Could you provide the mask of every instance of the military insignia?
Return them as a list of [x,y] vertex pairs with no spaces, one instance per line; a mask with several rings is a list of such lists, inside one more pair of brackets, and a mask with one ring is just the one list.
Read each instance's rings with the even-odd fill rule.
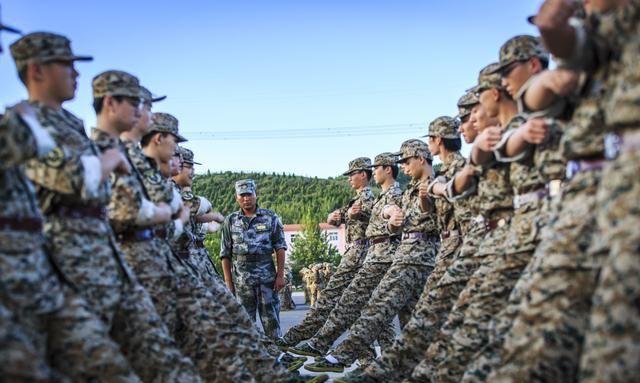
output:
[[265,224],[257,224],[256,226],[256,230],[259,231],[266,231],[267,229],[267,225]]
[[161,183],[162,179],[161,175],[154,170],[150,169],[144,172],[144,177],[152,184],[156,185]]
[[64,163],[65,157],[63,149],[61,147],[57,147],[47,154],[48,155],[44,158],[44,162],[49,166],[52,167],[57,168],[61,167]]
[[181,193],[183,200],[188,201],[190,201],[194,199],[194,194],[190,191],[184,191]]

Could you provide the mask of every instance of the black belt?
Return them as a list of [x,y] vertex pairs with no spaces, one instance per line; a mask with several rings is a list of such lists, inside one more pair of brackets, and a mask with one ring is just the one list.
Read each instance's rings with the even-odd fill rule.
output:
[[142,242],[149,241],[153,239],[155,235],[154,230],[150,229],[146,229],[142,230],[135,230],[127,231],[116,234],[117,241],[126,242]]
[[367,246],[369,243],[368,239],[359,239],[351,242],[351,245],[354,246]]
[[392,236],[394,237],[388,236],[378,236],[380,237],[370,238],[368,242],[372,245],[384,243],[389,242],[396,242],[400,239],[396,236]]
[[38,218],[22,218],[4,217],[0,217],[0,231],[16,231],[36,233],[37,232],[41,232],[43,228],[43,223],[42,219]]
[[252,262],[259,262],[261,261],[272,260],[272,255],[270,254],[244,254],[240,255],[234,255],[235,261]]
[[55,215],[62,217],[77,219],[90,218],[105,220],[108,218],[107,209],[103,206],[98,207],[86,206],[72,206],[58,205],[52,210],[50,214]]

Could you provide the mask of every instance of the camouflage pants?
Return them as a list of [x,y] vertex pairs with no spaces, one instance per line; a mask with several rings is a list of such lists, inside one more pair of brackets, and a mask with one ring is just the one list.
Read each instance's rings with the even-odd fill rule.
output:
[[[323,326],[309,341],[312,346],[323,353],[327,351],[340,336],[345,331],[359,318],[361,309],[366,306],[367,302],[389,268],[390,263],[371,263],[365,262],[349,285],[344,291],[338,302],[334,307]],[[376,339],[383,349],[390,345],[394,337],[393,323],[391,321],[386,325],[379,329],[379,333]]]
[[545,382],[574,381],[577,373],[579,358],[587,325],[592,295],[602,256],[592,241],[596,228],[594,212],[597,206],[596,193],[601,178],[599,170],[578,174],[564,186],[559,209],[550,220],[550,224],[542,231],[540,242],[529,264],[510,295],[508,306],[493,319],[491,340],[468,367],[462,380],[470,382],[485,381],[525,382],[538,381]]
[[581,364],[581,382],[629,382],[636,381],[640,375],[640,207],[640,186],[638,179],[640,168],[640,150],[625,150],[606,169],[597,195],[598,201],[597,222],[605,247],[611,249],[604,260],[594,295],[589,327],[585,341]]
[[278,294],[273,288],[273,281],[265,284],[249,285],[241,283],[236,283],[236,295],[239,301],[248,313],[250,318],[255,322],[256,318],[256,313],[258,313],[260,318],[261,323],[266,335],[272,339],[276,339],[282,336],[280,325],[280,302]]
[[202,248],[197,247],[190,250],[192,262],[191,262],[197,271],[204,285],[208,287],[211,286],[211,280],[215,278],[221,279],[220,275],[217,270],[216,270],[208,252],[206,248],[202,247]]
[[312,308],[307,313],[301,323],[289,329],[282,339],[290,344],[296,344],[304,340],[311,338],[323,325],[344,291],[351,282],[357,272],[363,264],[367,249],[362,246],[351,246],[344,254],[338,267],[323,290],[320,298]]
[[[456,363],[453,359],[449,358],[451,342],[456,341],[453,336],[465,335],[457,331],[465,324],[465,315],[469,309],[482,313],[482,303],[473,301],[481,297],[493,300],[492,296],[496,291],[506,297],[510,290],[505,292],[500,290],[499,284],[490,283],[489,275],[495,274],[494,263],[499,261],[499,252],[505,241],[509,228],[508,224],[490,231],[480,242],[476,252],[476,264],[470,263],[471,268],[477,267],[456,299],[439,331],[427,349],[425,356],[414,369],[409,380],[419,382],[435,380],[436,373],[441,365]],[[475,322],[470,322],[471,327],[475,327]]]
[[370,346],[377,337],[379,330],[390,323],[395,315],[399,315],[402,327],[407,323],[411,315],[426,282],[434,267],[427,264],[408,264],[402,263],[402,255],[410,251],[420,251],[424,259],[431,259],[432,266],[438,250],[438,245],[430,241],[421,241],[417,247],[415,243],[408,243],[404,241],[399,244],[396,253],[396,258],[374,291],[369,301],[358,319],[351,327],[348,335],[331,354],[342,363],[348,365],[354,362],[357,358],[365,356]]
[[442,253],[443,246],[435,267],[428,279],[409,322],[403,327],[400,336],[396,337],[391,347],[383,351],[382,356],[365,369],[366,375],[380,382],[389,381],[399,381],[407,377],[423,357],[425,351],[437,333],[458,296],[477,267],[477,259],[473,257],[478,244],[485,233],[484,225],[476,225],[465,237],[463,243],[458,247],[453,246],[450,250],[454,252],[449,254]]
[[[145,276],[139,280],[149,293],[159,314],[163,318],[184,354],[192,359],[204,380],[214,382],[239,381],[252,381],[256,375],[272,380],[278,377],[277,370],[273,368],[274,360],[265,350],[260,348],[257,332],[252,326],[244,327],[238,325],[242,313],[246,317],[246,312],[236,310],[230,311],[229,307],[239,306],[221,282],[215,286],[205,287],[202,283],[183,262],[174,256],[166,242],[157,239],[152,242],[129,244],[123,246],[128,261],[133,265],[136,272]],[[156,269],[158,273],[154,278],[139,268]],[[149,264],[155,261],[155,267]]]

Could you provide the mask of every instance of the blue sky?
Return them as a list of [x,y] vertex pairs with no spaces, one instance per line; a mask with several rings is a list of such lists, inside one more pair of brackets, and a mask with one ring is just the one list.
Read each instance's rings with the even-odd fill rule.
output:
[[[540,0],[343,1],[242,1],[71,1],[1,0],[3,21],[27,32],[44,30],[68,35],[75,53],[94,55],[95,61],[76,65],[81,74],[77,98],[64,105],[83,119],[88,130],[96,121],[91,106],[91,78],[103,70],[118,69],[132,72],[154,93],[167,95],[168,99],[155,105],[154,110],[172,113],[180,120],[180,129],[191,141],[186,144],[204,165],[197,168],[197,172],[228,170],[263,171],[325,177],[340,175],[352,158],[398,150],[403,140],[426,134],[427,123],[441,115],[455,115],[456,102],[466,88],[474,85],[479,68],[497,59],[499,46],[507,39],[516,34],[536,32],[524,19],[539,8]],[[238,140],[211,140],[202,138],[219,132],[323,129],[387,125],[390,135],[283,139]],[[0,60],[0,105],[7,106],[27,96],[17,77],[12,60],[6,54]],[[403,124],[419,124],[423,129],[396,131]],[[5,34],[1,37],[5,51],[15,37]]]

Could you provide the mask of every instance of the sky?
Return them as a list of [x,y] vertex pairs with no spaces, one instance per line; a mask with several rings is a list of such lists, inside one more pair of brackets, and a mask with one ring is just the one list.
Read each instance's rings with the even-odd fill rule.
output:
[[[104,70],[117,69],[132,73],[155,94],[167,95],[167,99],[154,105],[154,111],[172,113],[180,122],[180,132],[191,140],[184,145],[195,152],[198,173],[221,171],[271,172],[333,178],[345,171],[350,160],[363,156],[372,157],[382,152],[397,151],[404,140],[425,135],[429,122],[441,115],[456,115],[456,101],[476,80],[479,69],[498,59],[499,45],[516,34],[536,34],[525,18],[538,10],[541,0],[354,1],[350,0],[182,1],[111,0],[107,2],[87,1],[1,0],[3,22],[21,28],[23,32],[48,31],[69,36],[75,54],[94,56],[94,61],[75,65],[80,74],[77,96],[64,106],[84,120],[87,131],[96,123],[91,104],[91,79]],[[5,53],[0,59],[0,106],[5,107],[27,97],[7,48],[17,38],[5,33],[1,37]],[[371,133],[376,135],[316,136],[337,131]]]

